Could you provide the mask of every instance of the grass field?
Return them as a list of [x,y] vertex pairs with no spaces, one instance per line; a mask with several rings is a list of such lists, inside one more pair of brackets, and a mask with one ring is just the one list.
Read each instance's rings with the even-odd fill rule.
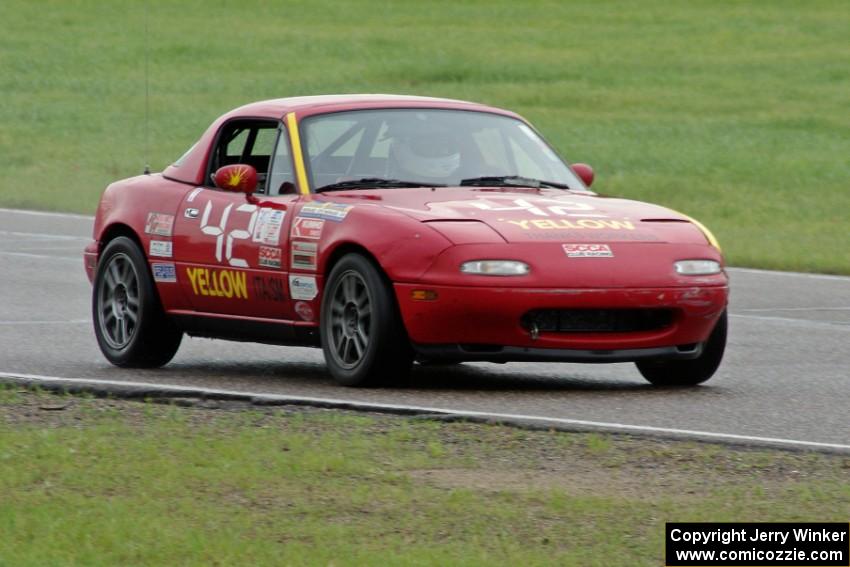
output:
[[[850,47],[850,8],[845,1],[765,1],[515,2],[507,0],[387,3],[374,0],[331,2],[218,2],[149,0],[150,85],[149,162],[158,171],[179,156],[220,113],[249,101],[290,95],[342,92],[395,92],[471,99],[516,109],[530,119],[571,159],[596,166],[599,192],[659,202],[701,219],[716,232],[734,265],[850,273]],[[103,187],[111,180],[140,173],[145,162],[145,2],[79,2],[6,0],[2,9],[4,32],[0,38],[0,205],[91,212]]]
[[666,521],[845,521],[850,513],[850,461],[848,457],[730,449],[720,446],[632,439],[601,435],[524,431],[505,427],[351,415],[337,412],[223,406],[217,409],[185,408],[146,403],[59,396],[0,387],[0,565],[20,567],[51,565],[335,565],[469,565],[662,566],[663,536]]

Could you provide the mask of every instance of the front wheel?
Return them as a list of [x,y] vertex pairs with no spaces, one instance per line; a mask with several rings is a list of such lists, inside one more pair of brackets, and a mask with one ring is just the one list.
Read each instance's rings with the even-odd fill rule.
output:
[[636,362],[637,367],[641,374],[651,383],[656,386],[667,387],[681,387],[697,385],[706,381],[714,375],[722,360],[726,346],[728,319],[725,309],[704,346],[703,350],[699,357],[689,360],[649,360]]
[[341,259],[332,270],[323,294],[321,313],[321,343],[327,365],[336,382],[348,386],[365,386],[400,380],[409,374],[413,359],[413,353],[398,310],[391,285],[368,259],[358,254],[349,254]]
[[101,256],[94,279],[92,308],[95,334],[102,353],[112,364],[122,367],[150,368],[164,365],[172,359],[179,347],[183,334],[165,318],[145,257],[135,242],[127,237],[119,237],[109,242]]

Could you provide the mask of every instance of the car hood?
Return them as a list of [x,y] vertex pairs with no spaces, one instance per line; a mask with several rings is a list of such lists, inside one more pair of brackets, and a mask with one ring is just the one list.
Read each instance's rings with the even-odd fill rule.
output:
[[485,224],[495,230],[506,242],[528,242],[532,240],[556,240],[562,242],[664,242],[681,239],[683,225],[691,226],[688,217],[666,208],[641,202],[552,189],[512,189],[469,187],[360,190],[325,194],[319,198],[355,204],[359,202],[382,206],[401,212],[421,222],[430,223],[439,230],[442,223],[476,222]]

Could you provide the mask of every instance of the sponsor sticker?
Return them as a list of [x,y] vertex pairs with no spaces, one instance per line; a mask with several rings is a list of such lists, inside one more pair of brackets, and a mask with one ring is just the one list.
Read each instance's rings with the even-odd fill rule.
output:
[[149,250],[150,256],[163,257],[172,257],[172,242],[168,241],[164,241],[150,240],[150,248]]
[[264,246],[259,246],[259,265],[264,267],[275,268],[281,268],[281,262],[282,252],[280,248]]
[[233,270],[200,268],[201,267],[186,267],[186,274],[191,284],[193,293],[198,296],[223,297],[229,299],[249,299],[246,272]]
[[294,310],[303,320],[308,321],[313,321],[315,317],[314,312],[311,306],[307,302],[299,301],[294,304]]
[[323,229],[325,221],[321,219],[307,218],[298,216],[294,219],[292,224],[291,237],[293,238],[320,239]]
[[568,258],[606,258],[615,257],[610,247],[605,244],[561,244]]
[[317,265],[317,243],[311,242],[293,241],[291,245],[291,269],[300,269],[310,271],[316,271]]
[[318,289],[316,279],[312,276],[290,275],[289,278],[289,282],[290,294],[293,299],[300,300],[313,300],[318,294]]
[[174,263],[152,263],[151,266],[155,282],[172,283],[176,283],[176,271]]
[[258,212],[256,223],[254,229],[252,241],[268,245],[277,246],[279,242],[281,227],[285,212],[286,211],[266,208],[261,208]]
[[300,215],[306,217],[329,220],[336,222],[340,222],[345,219],[350,210],[353,208],[353,205],[348,205],[327,202],[323,203],[317,203],[304,205],[300,211]]
[[187,198],[187,202],[192,203],[197,196],[199,194],[203,191],[204,187],[197,187],[189,194]]
[[161,236],[171,236],[174,222],[174,216],[164,213],[150,212],[147,216],[144,233]]
[[285,285],[282,279],[276,277],[254,276],[252,279],[253,288],[256,298],[262,300],[280,302],[284,301],[286,298],[284,289]]

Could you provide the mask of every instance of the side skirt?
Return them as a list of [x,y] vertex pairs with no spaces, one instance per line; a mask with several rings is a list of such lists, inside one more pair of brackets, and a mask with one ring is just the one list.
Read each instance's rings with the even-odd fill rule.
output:
[[287,346],[301,346],[320,347],[320,338],[317,326],[300,324],[285,320],[280,321],[243,318],[206,314],[182,312],[178,313],[170,312],[169,315],[175,324],[191,336],[245,342],[251,342]]

